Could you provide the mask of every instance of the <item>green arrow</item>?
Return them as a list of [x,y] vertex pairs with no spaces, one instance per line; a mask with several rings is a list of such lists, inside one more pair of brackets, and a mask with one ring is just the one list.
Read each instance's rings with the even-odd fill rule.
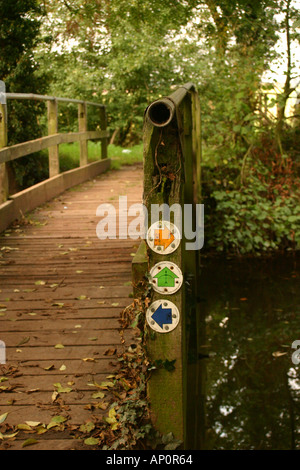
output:
[[175,278],[179,277],[167,267],[165,267],[153,277],[157,278],[158,286],[159,287],[174,287],[175,285]]

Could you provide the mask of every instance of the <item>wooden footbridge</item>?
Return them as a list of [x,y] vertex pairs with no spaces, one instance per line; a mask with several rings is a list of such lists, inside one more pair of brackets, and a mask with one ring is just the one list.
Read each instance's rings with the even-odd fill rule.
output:
[[[69,100],[78,105],[79,133],[58,134],[57,117],[58,97],[6,94],[6,99],[34,99],[46,101],[48,106],[49,136],[7,148],[7,117],[5,100],[0,106],[0,178],[3,202],[0,209],[0,449],[76,449],[101,448],[101,422],[109,423],[110,445],[121,428],[116,399],[134,391],[124,377],[124,394],[113,392],[122,354],[132,347],[133,352],[142,341],[148,355],[146,364],[152,371],[149,379],[144,371],[150,412],[143,420],[149,420],[158,431],[166,435],[171,434],[184,448],[197,448],[196,440],[203,432],[199,427],[199,419],[202,409],[197,400],[203,393],[197,360],[199,349],[196,276],[198,267],[198,253],[186,251],[183,243],[163,259],[180,265],[184,280],[183,287],[175,294],[162,297],[175,303],[180,313],[180,320],[174,331],[157,333],[146,320],[146,311],[161,295],[151,291],[147,280],[149,268],[162,259],[160,254],[138,239],[99,239],[95,231],[98,223],[97,209],[100,204],[109,203],[116,206],[117,232],[125,222],[118,212],[118,196],[127,195],[127,205],[143,202],[149,210],[151,204],[196,203],[199,197],[200,115],[197,94],[192,84],[187,84],[168,97],[153,103],[146,111],[144,141],[144,165],[123,166],[120,170],[112,170],[107,155],[107,137],[105,107],[99,105],[99,127],[94,131],[87,131],[87,106],[96,104],[77,100]],[[14,195],[9,194],[6,163],[45,148],[49,148],[49,179]],[[59,147],[60,143],[80,141],[80,167],[64,173],[59,173]],[[139,318],[139,336],[134,328],[122,329],[122,313],[133,301],[145,315]],[[88,139],[101,139],[102,155],[98,162],[88,163],[87,143]],[[131,448],[127,441],[123,448]]]

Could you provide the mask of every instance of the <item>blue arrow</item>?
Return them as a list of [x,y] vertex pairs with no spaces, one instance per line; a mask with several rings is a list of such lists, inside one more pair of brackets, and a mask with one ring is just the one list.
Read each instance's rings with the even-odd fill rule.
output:
[[172,324],[172,309],[170,308],[163,308],[161,304],[153,314],[152,317],[152,318],[162,329],[164,324]]

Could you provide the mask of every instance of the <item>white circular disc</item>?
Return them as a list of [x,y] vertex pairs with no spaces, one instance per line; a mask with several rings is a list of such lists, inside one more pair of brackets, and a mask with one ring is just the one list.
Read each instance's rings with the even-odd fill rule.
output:
[[174,263],[167,261],[163,261],[156,264],[151,268],[150,273],[150,283],[155,291],[162,294],[168,295],[172,294],[176,292],[181,288],[183,281],[183,276],[180,268]]
[[179,229],[172,223],[168,221],[158,221],[153,224],[149,227],[147,234],[147,242],[149,247],[155,252],[160,254],[165,255],[169,254],[175,251],[178,247],[181,241],[181,237]]
[[179,322],[180,318],[179,310],[175,304],[170,301],[166,300],[157,300],[152,303],[147,310],[146,315],[146,319],[149,326],[155,331],[161,333],[167,333],[175,329]]

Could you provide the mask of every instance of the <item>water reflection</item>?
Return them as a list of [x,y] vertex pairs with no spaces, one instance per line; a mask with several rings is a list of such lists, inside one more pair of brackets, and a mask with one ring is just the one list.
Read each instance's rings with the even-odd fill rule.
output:
[[300,339],[299,304],[300,297],[299,274],[295,257],[282,257],[277,259],[240,261],[231,259],[214,259],[202,258],[202,271],[200,280],[202,307],[206,321],[206,344],[210,344],[210,358],[207,362],[206,411],[207,428],[206,439],[206,448],[215,449],[295,449],[300,447],[300,435],[299,431],[300,417],[300,384],[299,375],[300,365],[293,365],[292,356],[294,351],[291,347],[293,341]]

